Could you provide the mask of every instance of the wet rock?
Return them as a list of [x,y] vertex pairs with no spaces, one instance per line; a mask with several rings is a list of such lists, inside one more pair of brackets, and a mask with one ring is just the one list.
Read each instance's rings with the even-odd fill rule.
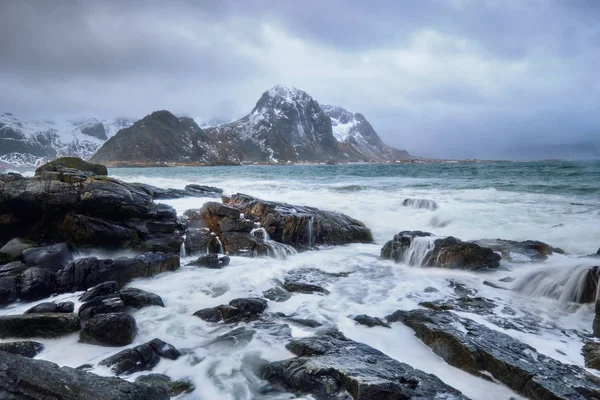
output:
[[79,317],[74,314],[36,314],[6,315],[0,316],[0,338],[53,338],[76,332],[81,328]]
[[513,277],[506,277],[501,279],[498,281],[508,283],[513,282],[517,279]]
[[407,198],[402,202],[402,206],[407,207],[411,207],[419,209],[435,210],[439,207],[437,203],[435,201],[426,199],[415,199]]
[[238,298],[229,302],[229,305],[222,305],[215,307],[200,310],[193,314],[194,315],[208,322],[217,322],[222,321],[226,323],[247,322],[258,319],[267,307],[267,301],[260,298]]
[[311,328],[314,328],[323,326],[323,324],[315,320],[311,319],[298,318],[292,317],[288,317],[290,318],[286,318],[286,320],[292,323],[303,326]]
[[454,294],[461,297],[468,296],[473,296],[477,294],[477,290],[468,287],[464,284],[453,280],[448,280],[449,282],[448,287],[453,288],[454,290]]
[[22,256],[23,262],[29,266],[36,266],[50,271],[55,272],[67,266],[71,262],[73,261],[73,256],[67,244],[65,243],[60,243],[54,245],[42,247],[33,247],[26,249],[22,252]]
[[120,352],[101,361],[100,365],[109,367],[116,375],[128,374],[153,369],[159,363],[161,358],[166,358],[171,360],[175,360],[181,356],[181,353],[173,346],[159,339],[155,338],[153,340],[138,346],[120,351]]
[[186,185],[184,190],[187,196],[196,197],[221,197],[223,190],[219,188],[214,187],[195,184]]
[[584,355],[585,366],[589,368],[600,370],[600,343],[596,342],[588,342],[583,345],[582,352],[583,357]]
[[534,348],[507,335],[490,329],[473,321],[445,311],[414,310],[412,311],[398,311],[387,317],[388,321],[400,321],[413,329],[418,337],[436,353],[450,364],[476,376],[486,378],[488,373],[496,379],[527,398],[536,399],[587,399],[600,398],[600,380],[577,366],[563,364],[558,361],[537,352]]
[[194,385],[190,381],[184,380],[173,380],[169,377],[165,375],[161,374],[147,374],[139,377],[135,379],[136,384],[148,386],[157,388],[166,387],[171,397],[175,397],[181,394],[186,393],[192,393],[195,389]]
[[240,211],[247,218],[259,222],[265,229],[272,240],[292,246],[299,250],[307,249],[319,245],[340,245],[352,243],[373,243],[372,233],[363,223],[344,214],[320,210],[312,207],[300,206],[283,203],[266,201],[243,194],[236,194],[230,197],[223,197],[223,203]]
[[125,311],[125,304],[117,293],[110,295],[97,297],[81,305],[78,311],[81,320],[87,320],[97,315],[101,314],[120,313]]
[[85,323],[80,334],[80,342],[105,346],[124,346],[132,343],[135,337],[137,329],[136,321],[132,316],[125,313],[112,313],[108,314],[97,314]]
[[358,323],[358,324],[363,325],[370,327],[380,326],[383,327],[390,328],[389,324],[385,322],[381,319],[376,317],[373,317],[363,314],[354,317],[353,320]]
[[84,172],[90,172],[94,175],[109,175],[106,166],[99,164],[90,163],[76,157],[61,157],[63,158],[58,158],[39,167],[35,171],[35,176],[40,176],[44,172],[54,172],[62,168],[66,168],[75,169]]
[[483,285],[485,285],[496,289],[505,290],[509,290],[508,288],[501,286],[489,281],[485,280],[483,281]]
[[161,188],[147,184],[141,183],[131,183],[131,185],[139,188],[145,192],[149,195],[155,200],[170,199],[176,199],[180,198],[187,197],[185,190],[181,189],[165,188]]
[[491,314],[496,306],[495,302],[489,299],[482,297],[474,297],[464,296],[464,297],[445,299],[439,299],[434,301],[422,302],[419,305],[426,308],[434,310],[452,310],[475,313],[475,314],[486,315]]
[[24,312],[25,314],[40,313],[73,313],[74,309],[74,303],[69,301],[65,302],[44,302],[32,307]]
[[44,345],[41,343],[33,341],[18,341],[14,342],[10,342],[0,343],[0,352],[2,351],[13,354],[18,355],[25,357],[32,358],[39,354],[44,349]]
[[600,337],[600,299],[597,299],[595,303],[595,316],[593,320],[593,335],[596,337]]
[[425,293],[434,293],[439,292],[439,290],[433,287],[426,287],[424,290]]
[[220,345],[224,345],[228,347],[244,347],[248,345],[253,338],[256,331],[245,327],[239,327],[228,332],[210,341],[206,344],[207,346]]
[[117,378],[103,377],[87,372],[67,367],[60,367],[53,363],[42,360],[35,360],[4,352],[0,352],[0,398],[12,400],[37,399],[92,400],[169,400],[169,390],[128,382]]
[[286,279],[283,284],[283,288],[289,292],[296,293],[312,294],[315,293],[329,294],[330,292],[320,286],[314,284],[306,283],[295,281],[288,280]]
[[230,261],[230,257],[216,254],[209,254],[198,257],[198,259],[188,264],[191,265],[200,266],[213,269],[219,269],[229,265]]
[[80,301],[85,302],[89,301],[97,297],[106,296],[110,294],[115,293],[119,289],[117,282],[113,281],[107,281],[94,286],[86,290],[79,298]]
[[468,399],[457,390],[445,384],[438,378],[393,359],[381,352],[364,344],[352,341],[336,330],[322,330],[314,336],[295,340],[289,343],[287,348],[299,357],[271,363],[264,367],[262,373],[264,378],[292,390],[311,394],[320,400],[352,399],[356,400],[387,399],[428,399],[439,398]]
[[263,292],[263,296],[268,299],[277,302],[284,302],[288,300],[292,297],[292,294],[283,288],[279,286],[277,286]]
[[439,238],[434,237],[431,233],[419,231],[404,231],[395,235],[393,239],[385,244],[381,251],[381,257],[410,265],[429,267],[454,268],[473,270],[488,268],[498,268],[501,257],[490,248],[483,247],[475,243],[465,242],[453,237]]
[[28,249],[37,245],[33,242],[25,239],[18,238],[14,238],[0,248],[0,263],[7,263],[13,261],[18,260],[24,250]]
[[0,305],[9,303],[17,299],[19,295],[20,284],[21,282],[20,275],[27,269],[27,265],[18,262],[13,262],[0,266]]
[[476,241],[474,242],[481,246],[490,248],[493,250],[502,254],[502,258],[514,262],[526,262],[545,261],[552,253],[564,254],[563,250],[554,247],[540,241],[531,240],[523,241],[517,241],[498,239],[485,239]]
[[32,267],[27,269],[20,275],[19,280],[20,285],[17,286],[17,292],[20,298],[26,301],[35,301],[49,296],[55,292],[55,275],[49,270],[38,267]]
[[149,306],[155,306],[164,307],[164,304],[162,298],[156,294],[139,289],[135,288],[126,288],[119,291],[118,293],[125,306],[134,308],[138,309]]

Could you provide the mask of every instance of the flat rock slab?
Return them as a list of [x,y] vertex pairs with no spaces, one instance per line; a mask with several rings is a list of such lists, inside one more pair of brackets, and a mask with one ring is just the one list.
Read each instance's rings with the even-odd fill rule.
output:
[[32,358],[39,354],[44,349],[44,345],[41,343],[33,341],[16,341],[14,342],[10,342],[0,343],[0,350],[9,353],[19,355],[25,357]]
[[287,348],[299,357],[268,364],[263,370],[264,378],[284,386],[289,389],[311,394],[320,400],[368,400],[433,399],[462,400],[467,399],[461,392],[447,385],[435,376],[413,368],[389,357],[383,353],[367,345],[348,339],[335,328],[319,331],[315,336],[294,340],[288,344]]
[[79,318],[76,314],[54,313],[47,314],[34,314],[8,315],[0,316],[0,337],[5,338],[34,338],[38,337],[43,338],[52,338],[57,337],[75,332],[81,328]]
[[600,400],[600,380],[578,366],[564,364],[537,352],[534,348],[507,335],[488,328],[469,319],[463,318],[447,311],[413,310],[411,311],[398,311],[386,318],[390,322],[400,321],[413,329],[418,337],[436,353],[450,364],[474,375],[485,378],[487,372],[510,388],[530,399],[541,400],[557,399],[574,400]]
[[94,374],[67,367],[60,367],[53,363],[41,360],[34,360],[0,351],[0,399],[12,400],[49,399],[79,400],[166,400],[170,398],[168,388],[142,385],[115,378],[101,377]]

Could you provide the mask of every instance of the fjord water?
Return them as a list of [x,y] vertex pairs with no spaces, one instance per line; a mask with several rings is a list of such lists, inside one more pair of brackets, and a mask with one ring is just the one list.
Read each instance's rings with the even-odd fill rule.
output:
[[[296,294],[284,303],[269,302],[268,311],[317,320],[327,326],[335,326],[351,339],[365,343],[398,360],[435,375],[473,399],[498,399],[521,398],[504,386],[472,376],[445,363],[413,335],[413,331],[397,322],[391,328],[358,326],[350,317],[360,314],[382,317],[400,309],[414,309],[419,303],[453,296],[450,280],[466,285],[497,304],[492,318],[470,313],[459,313],[533,346],[538,352],[567,363],[583,366],[581,351],[582,336],[591,332],[593,307],[571,303],[567,294],[577,289],[577,274],[600,261],[587,256],[600,248],[600,162],[549,162],[522,163],[494,162],[479,163],[316,165],[217,167],[134,168],[111,169],[108,174],[128,182],[141,182],[163,187],[181,188],[192,183],[221,187],[228,194],[240,192],[262,198],[342,212],[360,220],[372,229],[375,243],[330,247],[289,256],[285,259],[232,257],[231,265],[219,271],[183,265],[178,271],[136,281],[129,285],[159,294],[167,307],[151,307],[134,312],[139,328],[136,345],[158,337],[186,353],[176,361],[162,360],[154,371],[176,378],[190,378],[197,388],[183,399],[309,399],[313,397],[273,391],[254,373],[261,360],[273,361],[293,357],[285,348],[287,328],[295,338],[310,335],[315,330],[290,323],[286,329],[276,320],[252,326],[254,333],[236,342],[214,342],[215,338],[234,328],[205,322],[191,315],[199,309],[225,304],[237,297],[259,296],[290,272],[313,267],[328,272],[349,272],[349,276],[336,279],[313,273],[314,282],[330,290],[330,295]],[[405,265],[379,259],[380,249],[396,233],[403,230],[421,230],[465,240],[489,239],[540,240],[566,251],[566,255],[555,254],[542,263],[503,262],[497,271],[481,273]],[[77,343],[77,334],[54,340],[42,341],[48,346],[38,357],[74,367],[87,363],[95,364],[118,350]],[[172,205],[179,214],[215,199],[185,198],[160,202]],[[439,207],[419,208],[403,205],[405,198],[433,200]],[[16,304],[0,313],[22,312],[33,304]],[[65,294],[56,298],[77,302],[77,294]],[[492,321],[509,321],[524,329],[516,329]],[[97,366],[92,372],[107,375],[111,372]],[[484,280],[509,290],[483,285]],[[500,281],[510,276],[515,282]],[[182,265],[194,258],[186,256]]]

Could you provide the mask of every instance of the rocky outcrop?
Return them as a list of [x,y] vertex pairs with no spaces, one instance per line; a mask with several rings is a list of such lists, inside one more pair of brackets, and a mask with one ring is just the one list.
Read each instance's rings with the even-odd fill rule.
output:
[[81,172],[88,172],[93,174],[89,176],[101,175],[108,176],[108,171],[105,165],[90,163],[76,157],[61,157],[63,158],[58,158],[39,167],[35,171],[35,176],[40,176],[44,174],[44,172],[59,172],[63,169],[71,169],[78,170]]
[[438,238],[427,232],[417,231],[404,231],[395,235],[393,240],[387,242],[381,250],[381,257],[413,266],[451,268],[456,268],[474,270],[485,268],[498,268],[501,256],[495,253],[492,249],[469,242],[464,242],[454,237]]
[[116,378],[102,377],[83,371],[67,367],[61,367],[51,362],[40,360],[34,360],[0,351],[0,398],[11,400],[40,399],[91,400],[166,400],[170,398],[168,388],[138,384]]
[[206,255],[202,256],[187,265],[194,265],[214,269],[219,269],[229,265],[230,261],[230,256],[222,256],[215,254],[208,254]]
[[192,184],[188,185],[183,189],[161,188],[147,184],[139,183],[133,183],[131,184],[147,192],[154,200],[169,199],[174,199],[186,197],[220,197],[224,193],[222,189],[214,187]]
[[267,307],[267,301],[260,298],[240,298],[230,301],[228,305],[221,305],[216,307],[204,309],[198,311],[192,314],[208,322],[218,322],[222,321],[226,323],[247,322],[258,319]]
[[0,207],[3,212],[3,217],[0,221],[0,243],[18,237],[38,242],[65,242],[72,246],[112,249],[131,249],[139,251],[161,251],[178,252],[183,241],[175,210],[171,207],[161,204],[155,204],[150,195],[138,187],[110,178],[102,176],[85,177],[78,181],[55,179],[46,179],[42,176],[4,183],[0,188]]
[[419,209],[436,210],[439,206],[435,201],[427,199],[417,199],[407,198],[402,202],[402,206],[406,207],[410,207]]
[[555,253],[560,254],[564,254],[564,250],[549,245],[543,242],[534,240],[520,241],[516,241],[500,239],[487,239],[475,241],[475,243],[501,253],[503,259],[514,262],[527,262],[544,261],[551,255]]
[[104,346],[124,346],[132,343],[137,332],[137,325],[135,320],[131,315],[121,312],[105,313],[95,315],[84,324],[80,334],[80,342]]
[[377,317],[374,317],[363,314],[354,317],[353,320],[359,324],[362,325],[369,327],[374,327],[379,326],[389,328],[391,326],[381,319]]
[[160,362],[161,358],[175,360],[181,356],[181,353],[173,346],[159,339],[156,338],[148,342],[130,349],[126,349],[101,361],[100,365],[109,367],[116,375],[129,374],[142,371],[151,370]]
[[179,256],[174,254],[154,253],[147,253],[133,257],[125,257],[114,259],[99,259],[95,257],[87,257],[78,259],[72,262],[66,267],[56,272],[52,272],[38,267],[27,268],[23,263],[10,263],[0,268],[0,304],[6,304],[18,299],[29,301],[38,300],[49,296],[55,293],[66,293],[88,289],[105,282],[113,281],[121,287],[136,278],[150,277],[163,272],[173,271],[179,268]]
[[539,400],[552,399],[591,399],[600,398],[600,380],[579,367],[562,363],[537,352],[534,348],[507,335],[490,329],[469,319],[463,318],[446,311],[414,310],[410,311],[398,311],[387,317],[388,322],[400,321],[413,329],[418,337],[438,355],[452,365],[476,376],[486,378],[489,373],[496,379],[527,398]]
[[74,258],[67,244],[65,243],[61,243],[43,247],[32,247],[24,250],[21,255],[22,261],[29,266],[36,266],[49,271],[55,272],[67,266]]
[[582,350],[582,354],[584,357],[585,366],[589,368],[600,370],[600,343],[596,342],[588,342],[583,345]]
[[53,314],[33,314],[11,315],[4,315],[0,316],[0,338],[52,338],[57,337],[75,332],[81,328],[79,317],[74,314],[57,313]]
[[154,374],[149,374],[140,376],[135,380],[136,384],[144,385],[161,390],[161,388],[166,387],[171,397],[176,397],[183,393],[190,393],[195,390],[195,386],[188,380],[173,380],[165,375],[152,373]]
[[56,313],[73,313],[74,309],[74,303],[69,301],[65,302],[46,302],[38,304],[32,307],[25,311],[25,314],[33,314]]
[[28,249],[37,245],[33,241],[26,240],[19,238],[14,238],[0,248],[0,264],[18,260],[24,250]]
[[33,341],[18,341],[14,342],[10,342],[0,343],[0,352],[6,352],[12,354],[19,355],[23,357],[32,358],[39,354],[44,349],[44,345],[41,343]]
[[299,357],[268,364],[263,370],[263,378],[282,385],[291,390],[312,394],[320,400],[352,399],[356,400],[389,399],[431,399],[438,398],[467,399],[461,392],[445,384],[435,376],[413,368],[408,365],[395,360],[375,349],[364,344],[352,341],[336,330],[322,330],[314,336],[294,340],[285,347]]

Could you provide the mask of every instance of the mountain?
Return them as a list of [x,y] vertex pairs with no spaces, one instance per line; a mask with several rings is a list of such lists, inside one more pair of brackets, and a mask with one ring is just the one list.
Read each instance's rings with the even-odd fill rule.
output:
[[263,94],[252,111],[240,120],[212,128],[206,129],[208,134],[221,138],[221,141],[234,143],[239,150],[240,160],[256,162],[301,161],[317,161],[340,160],[347,158],[340,149],[332,131],[331,120],[323,111],[317,102],[306,93],[298,89],[277,85]]
[[79,120],[57,121],[29,121],[21,120],[10,113],[2,113],[0,117],[0,168],[28,168],[37,166],[58,157],[69,156],[75,156],[86,159],[92,156],[108,138],[112,136],[119,130],[130,125],[131,121],[125,119],[105,120],[101,121],[95,118],[90,118]]
[[353,113],[341,107],[332,105],[322,105],[321,108],[331,119],[332,129],[333,134],[336,140],[347,147],[346,152],[362,155],[365,159],[375,161],[409,159],[411,156],[407,151],[394,149],[386,145],[381,139],[371,125],[363,115],[359,113]]
[[129,127],[122,129],[105,143],[91,159],[92,162],[113,165],[125,165],[167,163],[221,163],[230,164],[239,162],[232,147],[227,143],[219,142],[218,138],[208,134],[198,126],[192,118],[184,117],[177,117],[168,111],[163,110],[151,113]]

